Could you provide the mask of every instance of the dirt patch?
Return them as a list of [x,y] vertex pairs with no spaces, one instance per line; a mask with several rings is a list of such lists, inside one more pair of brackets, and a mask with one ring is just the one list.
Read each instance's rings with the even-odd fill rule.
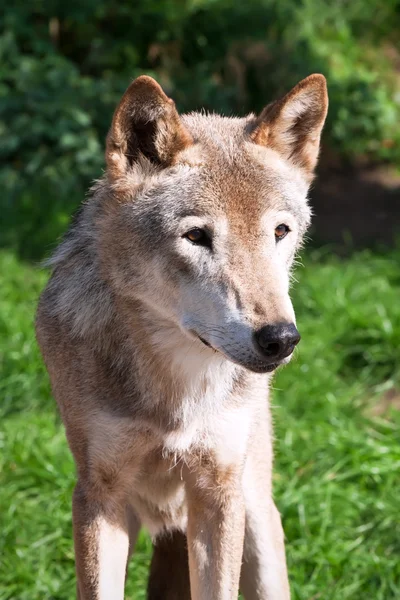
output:
[[386,167],[362,167],[354,168],[322,164],[310,195],[311,203],[315,214],[311,231],[311,239],[316,243],[331,243],[359,247],[367,247],[379,245],[392,245],[400,235],[400,174]]

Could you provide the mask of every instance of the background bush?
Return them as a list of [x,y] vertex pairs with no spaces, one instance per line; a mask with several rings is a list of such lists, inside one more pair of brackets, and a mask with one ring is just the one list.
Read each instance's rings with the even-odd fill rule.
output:
[[301,78],[315,71],[323,72],[328,78],[331,102],[325,142],[341,157],[348,161],[397,161],[400,157],[400,120],[399,47],[400,3],[396,0],[337,0],[331,3],[314,0],[248,0],[236,4],[228,0],[138,0],[118,3],[108,0],[25,2],[18,0],[7,7],[0,36],[0,120],[2,168],[0,172],[2,224],[0,231],[1,244],[13,247],[26,257],[36,258],[47,252],[56,235],[64,229],[70,212],[82,199],[90,181],[101,174],[103,142],[116,102],[132,78],[144,72],[155,75],[184,111],[202,107],[230,114],[258,110],[275,96],[284,92]]

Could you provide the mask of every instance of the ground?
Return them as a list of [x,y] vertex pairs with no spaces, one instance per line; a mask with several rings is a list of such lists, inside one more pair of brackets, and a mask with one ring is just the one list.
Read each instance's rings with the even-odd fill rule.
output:
[[319,174],[311,190],[311,201],[314,212],[311,233],[314,242],[340,244],[342,250],[351,247],[374,247],[391,244],[399,237],[400,207],[400,173],[398,169],[384,165],[376,166],[371,165],[345,166],[325,148],[319,168]]
[[[272,398],[276,437],[275,498],[283,517],[293,600],[400,599],[400,522],[399,518],[400,416],[398,399],[400,386],[400,250],[392,250],[380,255],[364,251],[342,260],[321,249],[309,251],[296,271],[293,294],[302,340],[294,361],[276,376]],[[48,274],[17,259],[5,250],[0,255],[0,512],[2,534],[0,538],[0,600],[65,600],[74,598],[74,574],[70,506],[75,477],[73,464],[49,389],[48,380],[34,340],[33,319],[37,298]],[[146,574],[150,553],[149,539],[143,534],[129,572],[126,599],[144,600]]]

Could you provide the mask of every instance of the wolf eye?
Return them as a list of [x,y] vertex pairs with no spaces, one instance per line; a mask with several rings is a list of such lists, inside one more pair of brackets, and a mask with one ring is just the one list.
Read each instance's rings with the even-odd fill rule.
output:
[[188,240],[194,244],[204,246],[211,247],[211,240],[209,236],[204,229],[197,228],[193,228],[184,235]]
[[275,237],[277,241],[278,241],[284,238],[290,230],[288,226],[284,224],[279,224],[275,229]]

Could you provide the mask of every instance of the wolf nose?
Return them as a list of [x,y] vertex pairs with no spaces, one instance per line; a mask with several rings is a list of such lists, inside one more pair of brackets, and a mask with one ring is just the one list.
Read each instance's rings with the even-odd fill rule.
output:
[[258,330],[255,334],[255,344],[259,353],[270,362],[274,362],[283,359],[291,354],[301,338],[299,333],[294,324],[282,323],[284,324],[267,325]]

